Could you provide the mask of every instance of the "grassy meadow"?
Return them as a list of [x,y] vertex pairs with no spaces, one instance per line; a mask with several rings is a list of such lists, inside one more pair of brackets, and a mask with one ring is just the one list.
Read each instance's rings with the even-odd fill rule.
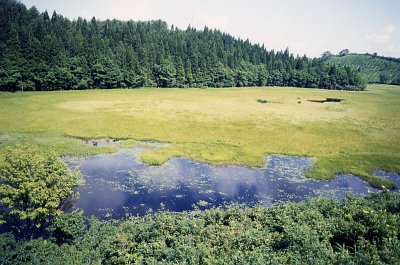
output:
[[[315,166],[307,173],[310,177],[318,179],[330,179],[337,172],[359,175],[377,187],[393,187],[391,183],[371,176],[374,170],[400,171],[400,86],[369,85],[367,91],[357,92],[275,87],[259,88],[197,89],[161,89],[103,90],[8,93],[0,93],[0,149],[5,146],[20,143],[33,143],[45,148],[54,148],[60,155],[71,154],[91,154],[114,151],[111,147],[88,147],[80,139],[101,138],[127,139],[126,144],[133,144],[137,141],[147,140],[172,143],[171,145],[148,151],[141,157],[145,162],[155,165],[163,163],[172,157],[183,156],[199,161],[223,165],[230,164],[261,167],[265,164],[264,154],[275,154],[308,156],[314,158]],[[321,100],[330,97],[345,99],[339,103],[315,103],[307,100]]]

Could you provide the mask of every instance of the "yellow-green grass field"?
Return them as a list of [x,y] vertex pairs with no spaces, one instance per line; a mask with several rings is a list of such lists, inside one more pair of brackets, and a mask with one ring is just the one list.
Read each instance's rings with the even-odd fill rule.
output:
[[[148,151],[141,158],[146,162],[154,165],[163,163],[172,157],[183,156],[199,161],[223,165],[230,164],[262,167],[265,162],[265,154],[281,154],[313,157],[315,165],[307,174],[314,179],[330,179],[337,173],[350,173],[360,176],[376,186],[394,187],[392,183],[372,177],[374,170],[382,170],[400,172],[400,86],[369,85],[366,92],[352,92],[311,89],[271,87],[259,88],[196,89],[151,89],[117,90],[61,91],[56,92],[0,93],[0,150],[5,146],[20,143],[33,143],[46,148],[53,148],[61,154],[90,154],[113,151],[111,147],[100,148],[87,146],[79,139],[100,138],[126,139],[129,144],[144,140],[167,142],[171,145]],[[322,99],[327,97],[343,98],[341,103],[317,103],[307,101]],[[256,99],[266,99],[269,103],[262,104]]]

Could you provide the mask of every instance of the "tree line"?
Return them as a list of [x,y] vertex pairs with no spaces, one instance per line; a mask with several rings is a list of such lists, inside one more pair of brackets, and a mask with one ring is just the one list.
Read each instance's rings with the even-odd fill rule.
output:
[[253,44],[246,40],[239,39],[220,31],[206,28],[199,30],[189,26],[186,30],[179,29],[160,20],[144,22],[111,20],[100,21],[94,17],[90,20],[79,18],[71,21],[54,11],[50,17],[47,11],[41,13],[34,7],[27,9],[25,5],[15,0],[0,0],[0,90],[6,91],[29,90],[54,90],[104,88],[169,87],[233,87],[256,86],[285,86],[353,90],[363,90],[365,85],[358,71],[346,66],[326,65],[321,58],[310,59],[305,56],[295,56],[287,49],[283,51],[268,51],[263,45]]
[[396,85],[400,85],[400,58],[386,57],[375,54],[358,54],[354,53],[340,54],[336,56],[331,54],[329,56],[329,52],[325,52],[322,57],[325,59],[328,64],[334,64],[336,65],[350,67],[360,72],[366,82],[371,83],[375,83]]

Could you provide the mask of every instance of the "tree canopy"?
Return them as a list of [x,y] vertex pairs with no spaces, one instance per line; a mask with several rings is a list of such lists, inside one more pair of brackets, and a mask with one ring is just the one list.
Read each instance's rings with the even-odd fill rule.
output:
[[60,215],[68,204],[70,199],[75,195],[74,190],[81,182],[76,173],[69,171],[65,163],[54,153],[49,151],[45,151],[33,145],[16,145],[18,146],[5,148],[3,155],[4,159],[0,163],[0,222],[10,222],[11,226],[15,221],[19,225],[18,221],[23,221],[28,231],[36,228],[40,228],[53,217]]
[[327,65],[331,65],[350,67],[355,70],[359,70],[361,74],[368,83],[378,83],[387,84],[400,85],[400,58],[396,58],[380,56],[376,54],[356,54],[353,53],[349,54],[339,54],[339,56],[332,56],[326,61]]
[[354,90],[364,90],[364,85],[357,71],[347,67],[337,66],[333,72],[331,66],[325,66],[322,59],[310,59],[305,56],[295,56],[287,49],[283,51],[268,51],[263,45],[253,44],[248,40],[237,39],[226,33],[206,27],[201,31],[189,26],[185,31],[174,27],[168,27],[167,23],[159,20],[144,22],[110,20],[100,21],[94,17],[90,20],[80,18],[72,21],[54,12],[51,16],[46,12],[41,13],[34,7],[28,9],[21,3],[14,0],[0,0],[0,91],[81,89],[98,88],[172,87],[288,86]]

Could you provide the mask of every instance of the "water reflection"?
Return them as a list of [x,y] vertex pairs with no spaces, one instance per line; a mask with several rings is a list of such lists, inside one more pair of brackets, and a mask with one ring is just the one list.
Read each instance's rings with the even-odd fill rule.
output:
[[[339,175],[332,181],[315,181],[305,178],[304,170],[312,165],[311,159],[301,157],[267,156],[266,166],[260,169],[256,168],[229,166],[219,167],[197,162],[184,158],[175,158],[160,166],[149,166],[139,161],[138,155],[145,150],[140,148],[122,149],[116,154],[105,154],[82,158],[66,158],[66,162],[72,167],[78,166],[87,184],[79,188],[80,197],[75,206],[83,209],[87,215],[96,215],[102,218],[119,218],[129,215],[142,215],[149,211],[156,211],[162,209],[172,211],[179,211],[190,210],[194,207],[205,208],[232,203],[245,203],[249,205],[261,204],[265,205],[285,201],[301,201],[311,197],[322,197],[343,198],[347,192],[363,195],[379,191],[357,177],[349,175]],[[400,187],[400,176],[394,173],[377,172],[377,176],[390,178]]]

